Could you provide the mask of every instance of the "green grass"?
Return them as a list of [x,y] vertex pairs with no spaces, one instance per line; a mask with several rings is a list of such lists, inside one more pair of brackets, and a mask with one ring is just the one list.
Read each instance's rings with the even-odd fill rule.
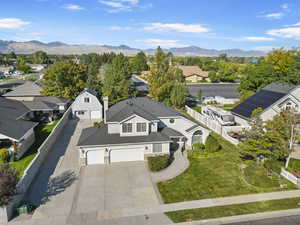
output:
[[289,169],[293,170],[291,171],[296,171],[300,172],[300,160],[298,159],[291,158],[289,161],[289,166],[288,164]]
[[[247,194],[254,193],[287,190],[296,188],[294,185],[277,175],[269,176],[266,168],[259,164],[253,164],[248,165],[247,162],[243,162],[239,157],[238,151],[237,147],[228,142],[219,136],[220,135],[212,134],[222,146],[222,150],[216,154],[202,154],[198,152],[189,152],[190,167],[182,174],[170,180],[158,184],[158,188],[165,203],[169,203],[211,198]],[[284,183],[283,187],[280,186]]]
[[224,104],[222,108],[225,110],[228,110],[229,111],[234,108],[237,104]]
[[289,199],[273,200],[250,203],[230,205],[226,206],[222,206],[196,209],[167,212],[166,214],[172,221],[176,223],[189,221],[206,219],[215,218],[221,217],[232,216],[247,214],[272,211],[279,210],[285,210],[295,208],[300,208],[300,198],[291,198]]
[[49,135],[55,126],[58,122],[58,121],[59,120],[55,121],[51,124],[47,125],[38,125],[35,129],[35,141],[33,145],[30,148],[22,157],[22,158],[17,161],[13,162],[10,163],[10,166],[16,169],[19,173],[20,177],[21,177],[28,166],[34,158],[36,156],[37,152],[38,149]]
[[162,156],[158,156],[148,157],[148,166],[151,172],[157,172],[165,168],[169,165],[169,155],[160,155]]
[[201,110],[201,106],[194,106],[193,109],[198,112],[201,113],[202,111]]

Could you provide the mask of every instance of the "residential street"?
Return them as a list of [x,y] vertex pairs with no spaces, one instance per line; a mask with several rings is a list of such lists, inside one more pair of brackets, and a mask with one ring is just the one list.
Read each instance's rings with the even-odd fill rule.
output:
[[226,225],[299,225],[300,223],[300,215],[298,216],[294,216],[284,217],[268,219],[253,221],[247,222],[231,223]]

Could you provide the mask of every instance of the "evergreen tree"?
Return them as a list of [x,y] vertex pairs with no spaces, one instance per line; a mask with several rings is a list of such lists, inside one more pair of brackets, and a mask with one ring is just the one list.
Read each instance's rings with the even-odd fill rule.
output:
[[133,72],[139,72],[146,71],[148,70],[147,57],[143,51],[139,52],[135,57],[133,57],[132,61],[131,65],[132,63],[132,68]]

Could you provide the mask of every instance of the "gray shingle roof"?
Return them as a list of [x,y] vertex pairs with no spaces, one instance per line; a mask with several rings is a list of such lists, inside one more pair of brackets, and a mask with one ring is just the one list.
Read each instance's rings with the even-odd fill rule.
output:
[[28,97],[33,96],[31,97],[38,96],[42,96],[41,91],[42,91],[42,87],[35,83],[30,81],[28,81],[24,83],[24,84],[17,87],[11,91],[3,95],[3,96],[8,97],[17,97],[22,96],[22,97],[26,96]]
[[[152,100],[146,97],[139,97],[137,98],[133,98],[122,101],[114,105],[108,109],[107,114],[107,121],[110,122],[117,122],[122,121],[122,119],[126,115],[127,117],[134,114],[134,112],[137,112],[141,114],[140,116],[150,119],[155,119],[163,117],[168,117],[185,116],[181,113],[161,103]],[[130,107],[132,107],[131,111]],[[154,118],[149,118],[152,117]]]
[[241,96],[240,95],[237,90],[237,89],[239,86],[239,84],[190,84],[192,85],[188,85],[188,88],[189,94],[193,97],[197,98],[198,91],[201,89],[204,97],[211,97],[220,96],[226,98],[238,98]]
[[83,130],[79,139],[77,146],[102,146],[109,145],[130,144],[144,143],[161,142],[168,142],[170,141],[169,137],[166,136],[160,132],[155,132],[150,134],[146,136],[120,136],[120,134],[108,134],[108,131],[107,124],[106,124],[99,127],[95,127],[87,128]]
[[160,132],[164,135],[170,138],[173,137],[183,137],[185,136],[181,133],[169,127],[164,127]]
[[23,101],[22,103],[28,108],[33,111],[36,110],[54,110],[58,109],[58,106],[55,104],[49,102],[39,101]]
[[95,91],[89,88],[85,88],[80,94],[86,92],[87,92],[95,96],[98,96],[98,93]]
[[264,110],[285,96],[296,87],[295,85],[287,84],[275,83],[273,83],[268,85],[241,103],[231,110],[234,114],[238,115],[245,118],[251,118],[252,113],[254,109],[261,108]]
[[0,133],[14,139],[18,140],[24,136],[29,130],[37,125],[38,124],[30,121],[28,121],[23,120],[19,117],[21,117],[25,114],[30,111],[27,107],[20,102],[0,97]]

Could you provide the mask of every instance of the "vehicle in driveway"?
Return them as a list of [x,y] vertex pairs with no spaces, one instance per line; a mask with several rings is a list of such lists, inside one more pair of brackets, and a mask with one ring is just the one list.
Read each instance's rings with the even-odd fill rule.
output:
[[77,146],[80,153],[80,159],[81,165],[106,164],[120,162],[139,161],[143,161],[147,156],[151,155],[170,154],[170,146],[175,140],[180,143],[185,143],[188,147],[195,143],[204,143],[209,133],[209,131],[195,122],[191,120],[181,113],[165,105],[145,97],[133,98],[122,101],[108,108],[108,98],[104,98],[104,124],[84,129],[82,132]]

